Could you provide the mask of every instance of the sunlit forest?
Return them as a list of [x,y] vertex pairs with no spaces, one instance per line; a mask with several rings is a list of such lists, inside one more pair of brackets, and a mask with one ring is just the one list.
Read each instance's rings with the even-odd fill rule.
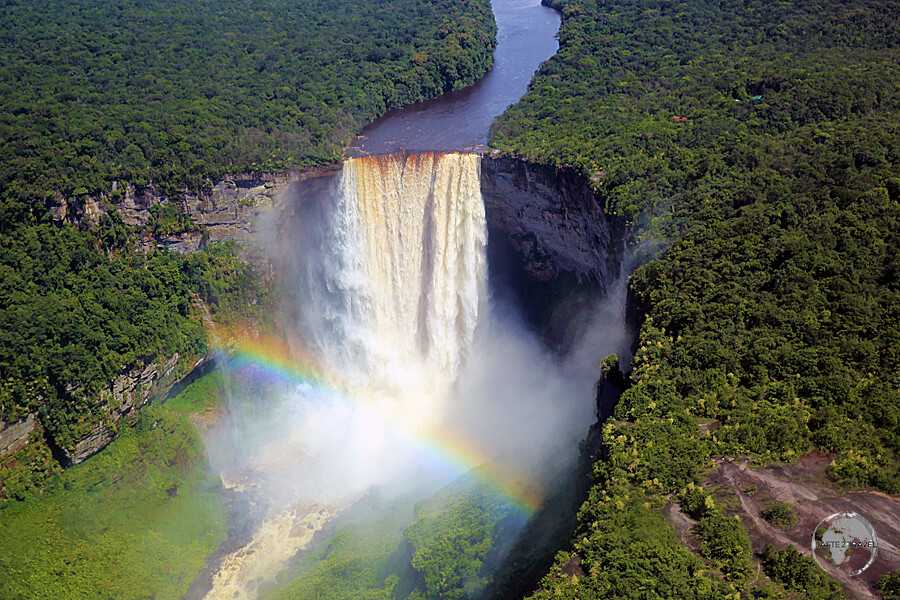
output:
[[343,145],[360,127],[385,111],[474,83],[492,63],[493,26],[488,2],[392,0],[388,2],[317,1],[306,2],[229,0],[215,3],[80,0],[66,3],[47,0],[36,2],[7,2],[0,8],[5,30],[0,45],[4,58],[0,71],[0,133],[5,141],[0,159],[4,223],[22,220],[20,212],[57,193],[67,197],[110,192],[112,181],[127,181],[139,186],[151,183],[167,192],[202,187],[223,174],[319,164],[339,159]]
[[[809,455],[822,459],[819,484],[838,494],[900,495],[900,34],[898,1],[542,0],[562,15],[558,52],[537,70],[525,96],[497,119],[490,131],[490,159],[521,159],[522,173],[561,173],[595,194],[617,234],[629,267],[626,309],[634,356],[596,356],[597,398],[607,384],[622,392],[615,406],[596,406],[599,423],[583,423],[588,438],[572,447],[568,475],[547,483],[543,501],[560,503],[574,524],[579,484],[586,492],[573,534],[548,549],[517,537],[546,506],[524,513],[494,484],[475,450],[466,471],[426,497],[376,489],[358,495],[259,589],[259,598],[478,600],[538,565],[541,573],[517,582],[533,600],[667,599],[700,600],[781,599],[840,600],[849,593],[796,544],[762,544],[712,474],[739,461],[749,471],[794,467]],[[337,164],[360,128],[390,111],[470,86],[491,70],[498,32],[489,0],[119,0],[0,0],[0,427],[35,419],[28,443],[0,460],[0,598],[109,598],[185,597],[223,555],[253,537],[232,517],[252,510],[213,471],[203,428],[222,416],[228,382],[220,370],[193,372],[165,400],[113,421],[112,381],[172,358],[171,380],[180,380],[211,355],[213,324],[269,333],[281,302],[273,272],[250,262],[240,242],[212,240],[184,207],[230,175],[251,180]],[[767,503],[756,520],[779,535],[800,525],[796,504]],[[137,190],[158,199],[139,226],[123,217],[126,195]],[[162,247],[163,237],[196,233],[200,248],[183,254]],[[871,579],[884,598],[900,598],[900,571]],[[72,459],[79,442],[102,438],[90,460]],[[539,236],[516,230],[517,240],[542,260]],[[544,209],[533,219],[548,230],[568,220]],[[548,343],[546,380],[565,360]],[[331,384],[317,371],[294,388]],[[556,268],[547,257],[536,276],[552,279]]]

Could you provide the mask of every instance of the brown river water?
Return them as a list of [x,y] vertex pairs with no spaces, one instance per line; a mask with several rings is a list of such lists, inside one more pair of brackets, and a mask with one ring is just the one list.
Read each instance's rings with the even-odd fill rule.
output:
[[544,61],[551,57],[558,49],[556,34],[560,25],[559,12],[540,4],[540,0],[493,0],[492,5],[498,29],[493,69],[479,82],[468,88],[391,112],[366,127],[346,153],[351,156],[389,153],[403,150],[421,151],[480,150],[487,144],[491,123],[524,95],[534,73]]

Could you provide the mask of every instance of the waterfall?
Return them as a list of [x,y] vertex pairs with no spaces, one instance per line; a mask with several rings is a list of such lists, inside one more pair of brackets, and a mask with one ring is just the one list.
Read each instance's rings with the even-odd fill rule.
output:
[[[277,240],[286,269],[281,274],[296,287],[291,299],[297,329],[285,332],[292,345],[285,353],[275,339],[255,342],[249,375],[260,374],[262,387],[249,386],[230,410],[235,425],[207,443],[213,460],[229,488],[248,490],[267,503],[267,511],[248,544],[225,557],[214,577],[208,600],[255,598],[257,581],[270,579],[331,519],[376,485],[392,484],[408,490],[447,478],[445,459],[428,434],[442,425],[453,390],[487,309],[487,227],[480,185],[480,158],[477,154],[429,154],[372,156],[347,160],[338,178],[325,186],[321,197],[311,193],[300,202],[307,211]],[[264,385],[269,372],[277,375],[271,388]]]
[[315,271],[306,278],[305,300],[308,330],[324,360],[366,388],[422,387],[434,393],[452,384],[472,342],[479,319],[483,315],[487,298],[486,221],[480,186],[480,157],[472,153],[389,154],[346,160],[319,241],[325,260],[305,262]]

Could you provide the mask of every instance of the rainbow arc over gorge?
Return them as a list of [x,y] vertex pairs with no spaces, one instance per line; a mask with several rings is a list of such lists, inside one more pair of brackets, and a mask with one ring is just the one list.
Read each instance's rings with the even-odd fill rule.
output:
[[[341,378],[324,370],[312,353],[290,346],[284,339],[239,327],[222,328],[216,327],[211,330],[214,347],[225,352],[236,367],[251,367],[281,380],[305,385],[339,394],[356,402],[365,401],[342,392]],[[538,510],[543,503],[543,495],[538,488],[521,475],[497,464],[489,458],[484,450],[461,433],[447,428],[430,428],[424,431],[406,429],[401,432],[412,438],[418,448],[462,475],[468,474],[501,494],[524,515],[529,516]]]

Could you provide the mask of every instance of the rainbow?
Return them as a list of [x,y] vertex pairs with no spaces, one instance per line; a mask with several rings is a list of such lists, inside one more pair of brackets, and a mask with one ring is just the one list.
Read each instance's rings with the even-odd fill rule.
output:
[[[290,346],[281,338],[238,327],[225,328],[215,327],[211,329],[212,346],[226,352],[236,367],[251,367],[279,380],[306,385],[346,397],[341,391],[343,387],[340,377],[324,369],[311,353]],[[507,468],[502,468],[491,460],[483,450],[459,432],[448,429],[431,428],[426,430],[406,430],[400,432],[421,450],[455,472],[468,475],[501,494],[519,511],[527,515],[533,514],[543,503],[543,498],[537,487],[528,483],[526,477],[518,476]]]

